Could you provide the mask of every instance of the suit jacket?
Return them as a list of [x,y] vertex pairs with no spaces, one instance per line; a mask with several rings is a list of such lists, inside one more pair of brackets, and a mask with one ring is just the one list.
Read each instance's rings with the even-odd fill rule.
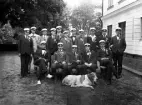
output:
[[77,45],[77,39],[76,36],[74,41],[73,39],[73,35],[71,38],[72,45]]
[[81,55],[77,52],[76,51],[76,56],[72,51],[70,56],[69,60],[70,58],[69,62],[72,63],[78,61],[76,60],[80,60],[82,64],[83,59]]
[[126,42],[124,37],[121,37],[119,42],[119,40],[117,40],[117,36],[113,36],[111,40],[111,43],[109,44],[113,45],[112,48],[112,52],[115,53],[118,51],[121,53],[123,53],[125,51],[126,47]]
[[105,49],[105,51],[104,51],[101,49],[99,49],[97,53],[97,60],[100,61],[101,61],[101,58],[105,58],[103,57],[108,58],[111,60],[112,59],[112,55],[110,50],[109,49]]
[[92,42],[92,38],[88,35],[89,36],[85,36],[84,39],[84,43],[88,43],[91,44]]
[[18,47],[18,52],[21,54],[26,54],[24,53],[31,55],[29,54],[33,54],[33,41],[31,37],[27,38],[29,39],[25,38],[25,35],[21,35],[19,36]]
[[92,42],[90,48],[92,52],[92,50],[96,52],[97,52],[97,51],[99,47],[97,43],[98,42]]
[[91,51],[91,53],[90,58],[87,54],[87,52],[86,52],[82,55],[83,57],[83,62],[86,63],[84,62],[96,64],[97,62],[97,53],[93,51]]
[[62,55],[59,50],[56,52],[55,52],[53,57],[52,58],[53,63],[54,61],[58,61],[58,63],[62,63],[63,61],[67,62],[67,56],[65,51],[64,50]]
[[72,50],[72,46],[71,39],[69,37],[67,40],[64,38],[62,38],[61,41],[63,44],[63,48],[66,53],[70,53]]
[[38,60],[39,58],[43,58],[47,60],[49,60],[49,56],[48,52],[44,55],[42,55],[42,49],[38,48],[34,54],[34,61]]
[[43,35],[41,36],[40,37],[39,42],[44,41],[46,41],[47,43],[47,41],[49,37],[50,36],[45,35],[45,38],[44,35]]
[[28,35],[32,38],[33,42],[33,47],[35,53],[37,49],[37,48],[40,44],[40,36],[36,34],[33,35],[33,34]]
[[58,50],[57,41],[58,40],[55,40],[50,36],[47,41],[46,44],[46,48],[48,52],[52,55],[54,55],[54,53]]
[[78,38],[77,36],[77,45],[78,51],[80,54],[85,52],[85,46],[84,43],[85,45],[84,40],[85,39],[81,40],[79,36]]

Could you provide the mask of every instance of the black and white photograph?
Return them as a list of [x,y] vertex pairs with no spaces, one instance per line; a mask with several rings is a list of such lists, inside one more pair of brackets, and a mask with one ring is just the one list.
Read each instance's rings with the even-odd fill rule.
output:
[[142,0],[0,0],[0,75],[0,105],[142,105]]

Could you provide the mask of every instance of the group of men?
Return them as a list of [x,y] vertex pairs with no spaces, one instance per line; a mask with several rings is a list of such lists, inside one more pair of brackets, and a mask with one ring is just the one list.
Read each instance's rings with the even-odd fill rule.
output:
[[[106,29],[102,29],[102,34],[98,35],[96,35],[96,29],[93,27],[90,28],[90,32],[89,35],[85,35],[85,33],[83,29],[79,30],[79,35],[77,35],[77,31],[74,27],[70,30],[65,30],[62,34],[62,26],[58,26],[55,28],[51,28],[50,31],[51,35],[47,35],[48,30],[45,28],[41,29],[42,35],[38,35],[34,32],[36,32],[36,27],[31,27],[31,29],[27,28],[24,28],[24,34],[19,36],[19,51],[21,59],[21,76],[23,77],[27,76],[30,71],[31,60],[33,59],[34,66],[35,65],[39,67],[37,78],[38,76],[38,84],[42,83],[40,81],[43,75],[41,74],[48,73],[47,77],[51,78],[53,74],[53,76],[65,77],[65,76],[70,74],[77,75],[83,75],[92,72],[96,72],[96,70],[100,70],[104,71],[104,77],[106,81],[107,84],[111,84],[111,79],[113,74],[116,78],[120,78],[122,73],[122,66],[123,52],[124,52],[126,48],[126,44],[125,39],[122,35],[121,32],[121,28],[116,28],[116,35],[112,37],[107,36],[107,31]],[[31,35],[30,33],[31,30]]]

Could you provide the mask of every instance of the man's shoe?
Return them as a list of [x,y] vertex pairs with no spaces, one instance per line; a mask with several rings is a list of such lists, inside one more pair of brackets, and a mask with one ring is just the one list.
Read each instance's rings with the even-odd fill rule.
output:
[[118,75],[118,78],[117,79],[123,78],[122,77],[122,75]]
[[38,79],[37,84],[41,84],[41,81],[39,80]]

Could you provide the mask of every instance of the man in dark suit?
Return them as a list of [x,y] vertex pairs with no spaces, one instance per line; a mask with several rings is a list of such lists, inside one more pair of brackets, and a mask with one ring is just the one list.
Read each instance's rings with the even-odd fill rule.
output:
[[79,69],[83,69],[81,68],[83,63],[82,61],[82,57],[77,51],[77,45],[72,45],[72,51],[70,56],[70,60],[68,65],[68,69],[70,74],[79,74]]
[[71,37],[72,45],[76,45],[77,43],[77,35],[75,27],[74,29],[73,27],[71,31],[72,35],[69,37]]
[[48,64],[50,56],[49,55],[47,51],[46,50],[46,41],[41,41],[40,43],[40,47],[38,47],[38,48],[34,54],[34,65],[38,66],[39,68],[39,70],[37,70],[37,74],[36,72],[37,76],[38,81],[37,84],[41,84],[41,82],[40,81],[43,75],[43,74],[48,73],[47,77],[48,75],[49,78],[53,77],[49,74],[49,71],[47,71],[48,66],[49,68],[49,62]]
[[109,48],[111,40],[111,36],[110,38],[107,34],[107,29],[102,29],[102,36],[101,40],[104,40],[105,42],[105,47],[108,48]]
[[99,62],[99,67],[102,66],[106,67],[107,68],[103,71],[100,71],[105,73],[101,73],[105,75],[103,75],[104,77],[104,78],[109,86],[110,83],[111,85],[112,72],[116,77],[117,78],[116,74],[115,69],[113,66],[112,61],[112,56],[111,51],[107,48],[105,46],[105,41],[104,40],[100,40],[99,44],[100,42],[100,48],[97,53],[98,53],[97,56],[97,58]]
[[51,56],[54,55],[54,54],[58,49],[56,35],[56,28],[52,28],[50,29],[51,33],[51,37],[50,35],[46,42],[46,51],[47,51],[49,55],[50,69],[51,67]]
[[[92,72],[96,72],[97,64],[97,54],[93,51],[90,50],[90,45],[91,44],[87,43],[85,45],[85,53],[83,53],[83,56],[82,54],[84,64],[83,67],[84,69],[83,70],[83,74],[86,74]],[[81,72],[82,74],[82,71],[80,71]]]
[[116,29],[116,35],[112,37],[111,41],[110,45],[111,44],[110,48],[111,48],[113,56],[114,65],[116,69],[118,72],[119,79],[120,77],[121,79],[122,68],[123,54],[126,48],[126,42],[124,37],[122,36],[121,35],[121,28],[119,27],[117,28]]
[[77,41],[78,51],[80,54],[85,52],[84,39],[84,30],[82,29],[80,30],[79,31],[79,36],[77,37]]
[[29,69],[28,66],[30,62],[30,59],[33,53],[33,42],[31,37],[29,37],[29,28],[25,28],[25,30],[24,28],[25,34],[20,36],[19,38],[18,49],[20,55],[21,61],[21,77],[23,77],[27,76],[29,70],[27,69]]
[[68,64],[67,59],[67,55],[65,51],[63,49],[63,44],[64,43],[60,42],[58,44],[58,51],[54,53],[53,57],[52,58],[52,65],[51,66],[53,75],[56,76],[59,74],[61,78],[65,76],[68,72],[67,62]]

